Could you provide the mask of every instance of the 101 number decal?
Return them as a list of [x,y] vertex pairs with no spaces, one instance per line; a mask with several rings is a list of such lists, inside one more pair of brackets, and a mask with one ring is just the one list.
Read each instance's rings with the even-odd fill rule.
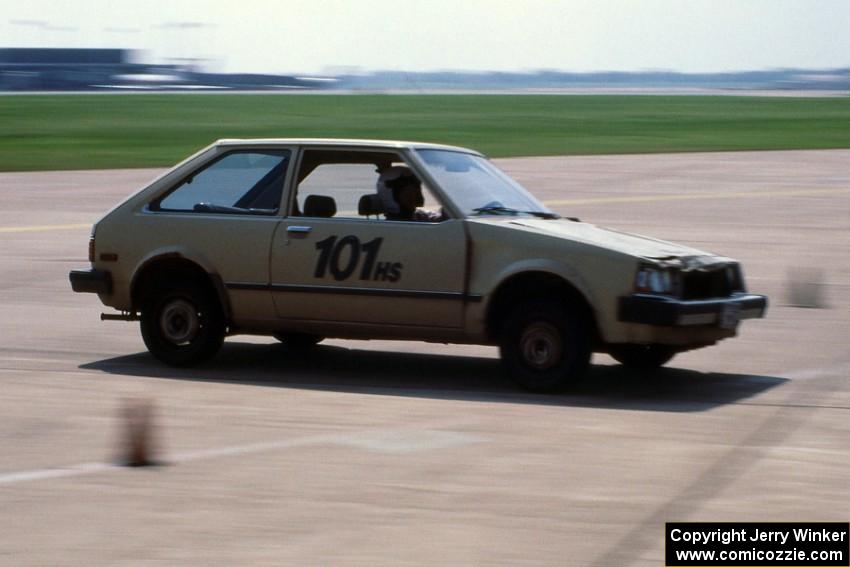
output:
[[316,243],[315,247],[320,252],[314,273],[315,278],[323,278],[328,272],[337,281],[346,280],[357,272],[359,280],[366,280],[396,282],[400,280],[403,266],[400,262],[377,262],[378,254],[383,241],[381,237],[362,243],[355,235],[350,235],[340,238],[334,235]]

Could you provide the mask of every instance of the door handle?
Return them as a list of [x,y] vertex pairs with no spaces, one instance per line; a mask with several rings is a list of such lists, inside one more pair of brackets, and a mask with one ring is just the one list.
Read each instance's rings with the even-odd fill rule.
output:
[[288,233],[297,234],[306,234],[311,233],[312,227],[308,226],[290,226],[286,229]]

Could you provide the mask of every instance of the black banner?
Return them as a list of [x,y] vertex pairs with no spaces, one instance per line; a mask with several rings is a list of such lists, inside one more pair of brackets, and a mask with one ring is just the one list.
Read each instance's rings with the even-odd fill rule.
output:
[[805,522],[722,523],[718,522],[702,523],[667,523],[665,531],[665,563],[667,567],[700,567],[704,566],[753,567],[793,566],[804,567],[850,567],[850,523]]

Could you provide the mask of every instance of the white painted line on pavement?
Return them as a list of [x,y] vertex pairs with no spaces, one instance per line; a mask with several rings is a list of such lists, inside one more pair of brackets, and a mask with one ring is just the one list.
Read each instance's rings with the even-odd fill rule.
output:
[[[442,443],[431,443],[431,446],[422,446],[419,450],[442,448],[457,445],[457,439],[464,438],[473,439],[472,436],[450,431],[442,431],[434,428],[449,426],[461,426],[477,420],[465,419],[448,422],[424,423],[418,428],[409,426],[366,429],[351,433],[343,433],[307,436],[298,438],[230,446],[179,453],[167,456],[164,460],[165,464],[183,463],[215,458],[242,455],[325,444],[356,446],[368,448],[370,440],[395,438],[400,441],[405,435],[416,444],[418,435],[420,446],[422,438],[433,438],[440,435],[446,436]],[[51,479],[65,478],[126,468],[117,463],[94,463],[78,464],[62,467],[4,473],[0,473],[0,485]],[[454,442],[446,443],[447,438],[453,438]],[[474,441],[482,441],[476,437]]]
[[84,463],[61,468],[45,469],[40,469],[0,474],[0,485],[57,478],[63,478],[76,476],[120,468],[119,465],[107,463]]
[[413,429],[400,430],[383,432],[372,435],[349,438],[335,443],[373,452],[389,454],[406,454],[423,451],[461,446],[482,441],[479,437],[457,432],[441,430]]

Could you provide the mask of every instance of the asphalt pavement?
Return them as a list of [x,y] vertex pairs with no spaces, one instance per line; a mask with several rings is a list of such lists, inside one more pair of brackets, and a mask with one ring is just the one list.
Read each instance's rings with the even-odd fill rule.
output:
[[[380,341],[327,341],[308,353],[291,352],[270,338],[231,336],[217,359],[197,369],[166,368],[146,353],[136,323],[100,322],[102,307],[95,296],[70,292],[68,270],[85,266],[90,224],[162,170],[0,173],[0,565],[573,565],[590,566],[663,565],[664,521],[849,521],[850,351],[850,150],[504,159],[495,162],[558,212],[593,223],[688,244],[742,260],[750,290],[771,297],[767,319],[743,322],[739,336],[707,349],[682,354],[654,375],[624,370],[606,355],[596,355],[587,380],[569,393],[551,396],[522,393],[503,374],[494,348]],[[149,449],[162,465],[135,469],[118,465],[127,453],[127,409],[149,403],[152,411]]]

